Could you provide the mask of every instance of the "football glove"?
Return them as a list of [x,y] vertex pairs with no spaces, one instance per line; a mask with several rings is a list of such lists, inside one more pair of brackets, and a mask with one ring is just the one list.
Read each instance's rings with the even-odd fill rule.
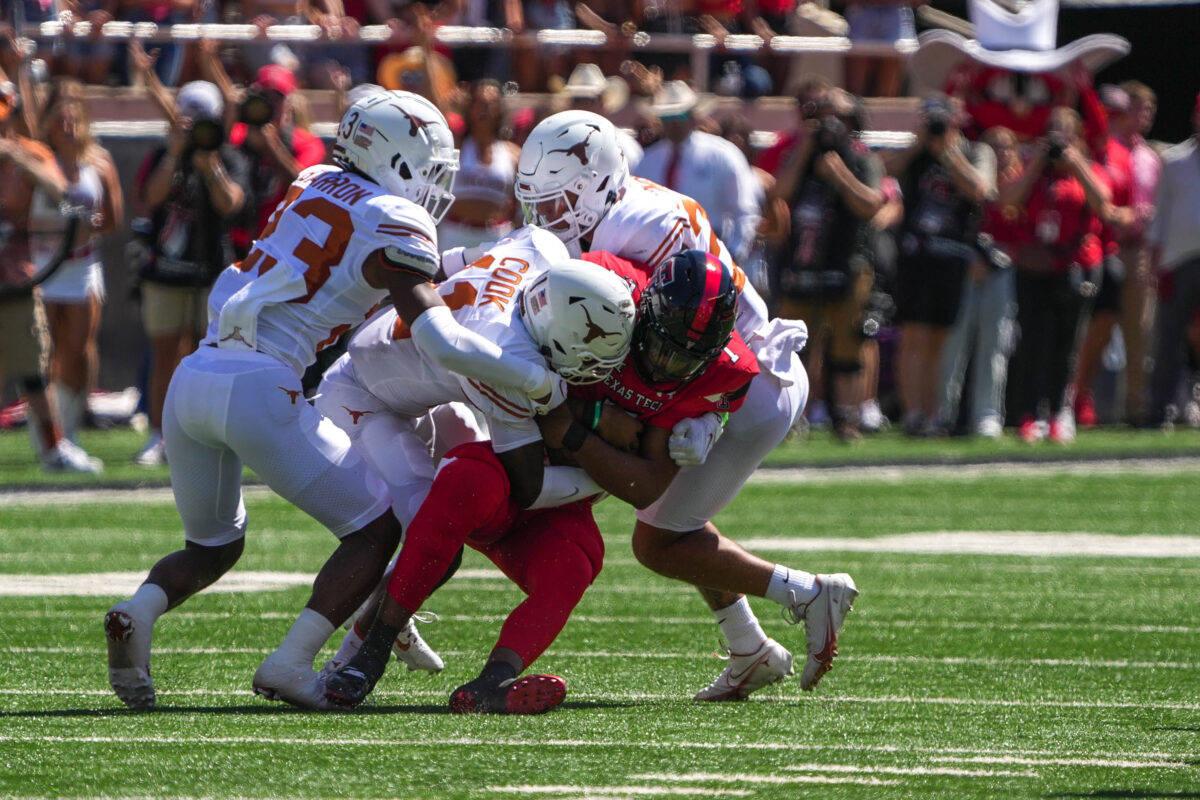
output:
[[676,423],[668,440],[669,454],[672,460],[681,467],[690,466],[699,466],[704,464],[711,450],[723,432],[723,417],[713,412],[709,412],[697,418],[685,418]]
[[544,379],[541,385],[528,394],[533,404],[535,413],[539,416],[545,415],[564,402],[567,395],[568,385],[561,375],[546,369]]

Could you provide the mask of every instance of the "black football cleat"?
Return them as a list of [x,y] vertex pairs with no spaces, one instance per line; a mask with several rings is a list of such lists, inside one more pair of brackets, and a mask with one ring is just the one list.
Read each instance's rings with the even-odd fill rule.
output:
[[451,713],[530,714],[545,713],[560,704],[566,695],[566,683],[561,677],[543,674],[534,674],[510,679],[493,686],[482,677],[461,686],[452,693],[449,703]]
[[350,708],[355,707],[362,703],[373,689],[377,679],[373,679],[363,671],[350,663],[329,674],[325,680],[325,699],[334,705]]

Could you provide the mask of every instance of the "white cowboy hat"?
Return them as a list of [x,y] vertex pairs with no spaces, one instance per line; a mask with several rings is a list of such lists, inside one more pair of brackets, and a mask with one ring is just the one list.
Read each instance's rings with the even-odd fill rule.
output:
[[1128,40],[1113,34],[1092,34],[1056,49],[1058,0],[1033,0],[1014,14],[991,0],[967,0],[968,15],[973,25],[975,38],[970,39],[949,30],[929,30],[918,36],[919,48],[912,58],[912,69],[918,79],[929,86],[941,86],[952,66],[964,56],[984,65],[1024,73],[1054,73],[1079,60],[1093,74],[1131,51]]
[[626,105],[629,95],[629,87],[623,79],[615,76],[605,77],[600,67],[592,63],[581,63],[574,68],[561,90],[562,94],[571,98],[600,99],[605,114],[615,113]]
[[674,80],[663,83],[655,93],[653,100],[649,107],[649,111],[654,115],[660,117],[667,117],[678,116],[691,112],[702,114],[711,107],[714,100],[711,95],[699,95],[683,80]]

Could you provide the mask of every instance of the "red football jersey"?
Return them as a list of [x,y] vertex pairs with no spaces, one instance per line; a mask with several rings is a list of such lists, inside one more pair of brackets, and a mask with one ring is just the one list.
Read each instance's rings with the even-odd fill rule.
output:
[[[670,430],[679,420],[700,416],[707,412],[723,413],[736,410],[743,401],[751,380],[759,371],[756,359],[735,330],[732,338],[718,359],[707,366],[699,376],[669,391],[660,391],[641,380],[632,362],[632,355],[602,383],[570,387],[570,395],[589,400],[608,400],[634,415],[644,423]],[[636,302],[648,280],[649,271],[646,267],[605,252],[584,253],[583,259],[602,265],[619,275],[638,282],[634,297]]]

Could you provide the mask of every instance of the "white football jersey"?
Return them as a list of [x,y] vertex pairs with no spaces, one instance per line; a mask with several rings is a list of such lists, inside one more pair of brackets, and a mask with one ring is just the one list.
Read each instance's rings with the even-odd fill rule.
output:
[[382,186],[330,165],[317,165],[301,173],[267,223],[246,259],[222,272],[213,286],[209,302],[210,325],[203,343],[230,349],[251,349],[270,354],[302,373],[315,359],[316,353],[370,316],[387,291],[369,286],[361,272],[365,259],[376,250],[385,250],[388,260],[429,278],[436,269],[440,257],[434,222],[426,210],[408,200],[387,193]]
[[[531,400],[521,390],[489,385],[442,368],[414,344],[409,329],[392,307],[378,312],[354,335],[348,348],[355,381],[398,415],[417,418],[431,408],[452,401],[468,401],[488,419],[495,451],[503,452],[540,439]],[[458,324],[495,342],[506,354],[545,366],[545,359],[521,319],[518,294],[554,263],[568,259],[566,247],[552,234],[528,225],[493,247],[479,260],[437,287]]]
[[631,176],[625,183],[624,192],[592,232],[590,250],[609,252],[624,258],[644,263],[653,269],[681,250],[701,250],[717,256],[725,263],[733,267],[740,295],[736,328],[743,339],[754,350],[754,332],[766,325],[768,317],[765,303],[734,261],[728,249],[715,233],[706,213],[695,200],[651,181]]

